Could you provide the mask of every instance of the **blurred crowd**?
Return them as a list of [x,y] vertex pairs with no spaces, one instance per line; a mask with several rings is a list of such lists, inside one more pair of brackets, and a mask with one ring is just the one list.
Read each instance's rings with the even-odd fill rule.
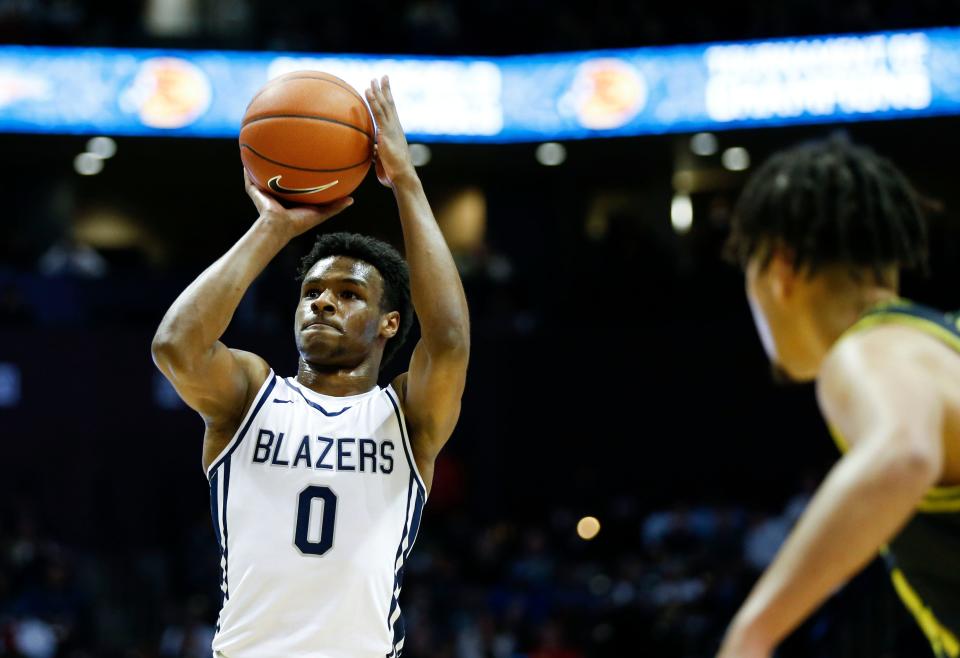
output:
[[493,54],[618,47],[884,29],[895,27],[927,27],[954,23],[960,12],[958,0],[854,0],[842,2],[788,0],[774,3],[737,1],[722,3],[690,2],[676,3],[615,0],[546,2],[542,0],[490,0],[482,3],[459,0],[413,0],[391,3],[369,0],[339,3],[298,0],[280,4],[259,0],[144,0],[120,3],[82,0],[1,0],[0,5],[0,40],[21,43],[133,46],[167,45],[286,50],[435,53],[440,54]]
[[[808,499],[811,481],[778,512],[766,513],[737,506],[679,505],[643,513],[631,496],[617,497],[600,517],[601,531],[591,542],[580,538],[575,531],[579,515],[556,506],[537,518],[502,518],[485,520],[449,509],[428,513],[408,569],[402,599],[409,633],[404,655],[413,658],[596,658],[628,655],[683,658],[711,657],[727,621],[759,572],[768,563]],[[185,523],[174,551],[118,543],[108,560],[45,529],[30,505],[20,501],[5,508],[0,534],[0,656],[23,658],[207,658],[220,599],[216,589],[217,557],[212,531],[203,519]],[[837,656],[837,637],[825,644],[822,640],[838,611],[830,608],[782,655]],[[897,625],[875,615],[860,621],[877,645],[891,651]],[[856,619],[843,618],[845,634],[856,633]],[[895,655],[882,651],[842,655]],[[877,622],[886,622],[884,633],[877,633]]]

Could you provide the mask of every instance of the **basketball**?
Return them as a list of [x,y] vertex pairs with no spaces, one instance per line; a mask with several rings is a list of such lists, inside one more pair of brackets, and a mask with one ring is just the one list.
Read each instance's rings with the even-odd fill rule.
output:
[[362,96],[346,82],[330,74],[314,71],[297,71],[274,78],[255,94],[247,108],[242,121],[239,139],[241,159],[255,184],[280,198],[297,203],[312,204],[328,203],[349,195],[361,182],[367,173],[372,157],[374,138],[373,120]]

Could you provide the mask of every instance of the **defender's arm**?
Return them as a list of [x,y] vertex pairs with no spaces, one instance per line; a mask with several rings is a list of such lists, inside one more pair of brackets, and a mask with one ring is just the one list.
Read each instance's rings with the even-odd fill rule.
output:
[[757,658],[769,656],[773,649],[831,594],[871,560],[883,546],[909,521],[925,494],[940,478],[943,465],[942,425],[944,420],[944,400],[917,353],[915,340],[929,340],[898,327],[880,327],[868,333],[853,335],[840,343],[824,365],[818,381],[818,399],[828,422],[850,442],[849,451],[832,469],[771,566],[760,579],[732,623],[720,652],[721,658]]

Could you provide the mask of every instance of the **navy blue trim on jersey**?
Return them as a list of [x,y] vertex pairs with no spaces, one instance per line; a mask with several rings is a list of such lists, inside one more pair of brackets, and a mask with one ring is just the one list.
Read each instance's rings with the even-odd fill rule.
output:
[[398,649],[398,645],[405,639],[405,622],[401,613],[394,627],[394,632],[393,649],[390,655],[395,658],[399,658],[402,652],[402,649]]
[[[271,379],[270,383],[264,392],[259,397],[252,411],[249,415],[246,422],[233,443],[225,453],[208,469],[208,473],[213,473],[225,462],[236,449],[239,446],[264,403],[265,403],[276,384],[276,376],[271,372]],[[226,493],[223,498],[226,499]]]
[[[412,470],[408,487],[408,497],[405,512],[405,521],[403,533],[399,543],[395,560],[395,576],[391,602],[387,618],[388,628],[392,628],[390,620],[399,606],[399,594],[402,587],[406,564],[408,558],[417,537],[424,507],[426,500],[425,493]],[[398,646],[405,639],[405,622],[401,611],[392,627],[394,634],[394,641],[393,650],[387,656],[400,657],[401,651]],[[410,502],[412,498],[414,502],[413,512],[410,516]],[[400,566],[396,566],[399,560]]]
[[210,480],[211,508],[211,512],[214,529],[218,547],[222,551],[223,546],[219,518],[219,501],[217,489],[218,487],[219,476],[217,472],[214,472]]
[[[395,575],[392,599],[387,618],[388,628],[392,628],[390,620],[399,606],[398,598],[402,585],[407,559],[416,540],[426,500],[426,489],[416,466],[398,402],[387,388],[383,390],[393,406],[401,436],[401,441],[408,464],[410,475],[407,503],[405,509],[405,519],[404,528],[395,559]],[[398,648],[405,638],[405,623],[401,611],[392,627],[394,633],[394,645],[392,651],[387,654],[387,658],[398,658],[402,650]],[[411,499],[414,505],[412,516],[410,512]],[[414,485],[417,489],[414,496]],[[404,543],[408,544],[404,551]]]
[[[425,485],[420,478],[412,453],[412,447],[409,442],[398,402],[388,389],[384,390],[393,407],[401,435],[401,441],[410,471],[404,528],[395,559],[395,577],[392,598],[387,620],[389,629],[391,625],[390,620],[399,606],[398,599],[405,571],[406,561],[416,539],[426,499]],[[392,627],[394,634],[394,646],[388,657],[397,658],[400,654],[398,647],[405,639],[405,623],[401,611]],[[412,498],[414,502],[413,514],[410,516],[410,504]],[[417,489],[414,497],[414,485]],[[404,543],[408,544],[404,550]],[[396,567],[398,560],[400,565]]]
[[225,599],[229,600],[229,589],[228,570],[229,566],[228,545],[228,501],[230,478],[230,465],[231,467],[230,455],[228,454],[226,459],[223,463],[224,473],[224,482],[222,508],[223,508],[223,567],[224,595]]
[[411,525],[410,536],[406,556],[404,562],[405,563],[417,539],[423,511],[425,506],[425,498],[422,491],[418,491]]
[[[407,555],[404,549],[404,544],[409,534],[409,511],[414,485],[414,479],[412,473],[408,485],[408,491],[407,502],[405,507],[404,526],[402,534],[397,550],[394,563],[395,575],[393,586],[391,590],[391,603],[388,611],[387,622],[387,630],[393,630],[393,646],[391,652],[387,654],[387,658],[397,658],[397,644],[405,637],[405,626],[402,611],[398,615],[396,622],[390,621],[399,606],[399,592],[402,587],[402,581],[404,569],[403,561]],[[396,565],[400,560],[400,567]]]
[[[405,509],[404,526],[401,538],[398,544],[394,562],[395,576],[393,586],[391,591],[392,599],[387,618],[387,628],[390,629],[392,625],[391,620],[394,612],[398,605],[398,600],[397,595],[399,570],[396,563],[404,556],[403,548],[403,544],[408,534],[409,528],[409,511],[413,488],[412,481],[408,485],[408,494]],[[411,480],[413,479],[411,474]]]
[[407,546],[402,559],[401,566],[396,575],[395,581],[396,585],[396,590],[402,588],[403,579],[407,560],[418,535],[419,527],[425,502],[425,500],[418,490],[414,505],[413,517],[411,519],[409,531],[406,538],[408,539]]
[[[221,530],[219,496],[218,492],[219,484],[219,472],[215,471],[210,480],[211,510],[212,520],[220,558],[219,562],[223,561],[224,545]],[[224,574],[221,566],[221,580],[220,584],[221,594],[221,608],[225,598],[223,590],[224,580]],[[219,629],[219,618],[218,620],[218,631]]]
[[340,415],[352,408],[351,406],[345,407],[339,411],[335,412],[329,412],[319,404],[308,399],[304,393],[298,387],[291,384],[287,381],[288,386],[298,392],[308,405],[318,410],[326,416],[329,417],[335,417]]
[[412,454],[411,453],[412,447],[409,443],[403,420],[398,403],[388,389],[384,389],[385,392],[393,407],[400,431],[405,455],[412,475],[416,481],[418,487],[426,498],[426,490],[425,485],[421,479]]

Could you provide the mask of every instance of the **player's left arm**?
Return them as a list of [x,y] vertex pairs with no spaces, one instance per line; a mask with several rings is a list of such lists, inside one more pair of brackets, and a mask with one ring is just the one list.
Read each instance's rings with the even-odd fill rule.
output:
[[732,622],[720,651],[720,658],[767,658],[778,644],[838,588],[876,556],[878,551],[909,521],[926,492],[940,479],[944,461],[942,435],[946,403],[930,372],[925,346],[916,342],[933,340],[901,327],[889,326],[845,338],[827,359],[818,379],[818,400],[826,418],[850,444],[847,454],[832,468],[769,569],[764,573]]
[[410,268],[412,301],[421,327],[421,338],[414,350],[408,371],[394,382],[400,396],[419,460],[431,463],[451,435],[459,417],[461,398],[464,389],[470,346],[468,309],[463,287],[453,258],[436,221],[410,157],[408,146],[397,113],[388,78],[374,80],[366,93],[377,127],[376,164],[378,179],[394,191],[402,226],[406,255]]

